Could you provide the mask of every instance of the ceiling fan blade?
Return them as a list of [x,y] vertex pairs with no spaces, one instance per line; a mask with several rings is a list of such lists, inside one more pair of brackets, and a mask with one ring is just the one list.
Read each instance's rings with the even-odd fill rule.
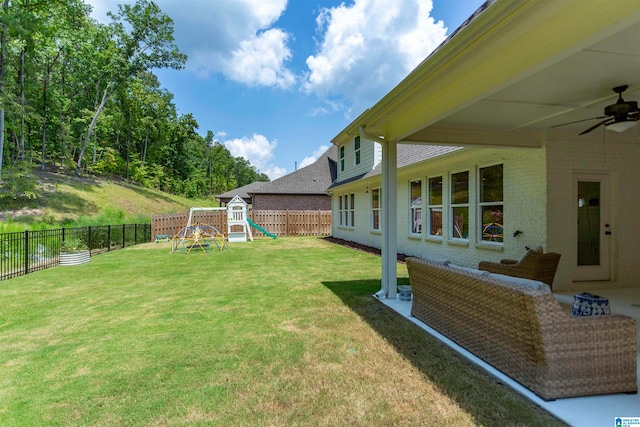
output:
[[576,123],[593,120],[599,119],[603,119],[609,117],[607,116],[601,116],[597,117],[594,117],[586,119],[579,120],[570,122],[564,123],[557,125],[551,126],[551,128],[559,127]]
[[609,118],[609,119],[602,121],[591,127],[580,133],[579,135],[583,135],[590,132],[600,126],[604,124],[608,124],[608,122],[612,122],[616,121],[612,118]]
[[640,111],[637,112],[633,114],[629,114],[627,118],[627,120],[632,121],[636,121],[640,120]]

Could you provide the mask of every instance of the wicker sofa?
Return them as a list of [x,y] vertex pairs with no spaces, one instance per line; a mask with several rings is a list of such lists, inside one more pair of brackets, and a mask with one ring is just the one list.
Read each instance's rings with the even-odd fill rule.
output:
[[636,355],[637,349],[635,320],[626,316],[616,315],[585,317],[572,317],[564,311],[548,288],[534,289],[537,282],[518,278],[511,284],[503,276],[484,273],[478,270],[456,268],[452,265],[415,258],[406,259],[413,294],[412,315],[523,385],[545,400],[569,397],[616,393],[637,393]]

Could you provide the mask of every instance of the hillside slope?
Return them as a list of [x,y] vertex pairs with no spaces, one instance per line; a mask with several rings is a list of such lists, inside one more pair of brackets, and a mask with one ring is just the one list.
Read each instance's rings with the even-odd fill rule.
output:
[[38,183],[40,197],[37,201],[37,207],[10,211],[0,211],[0,221],[9,218],[15,221],[29,223],[37,221],[59,222],[69,219],[98,216],[109,210],[119,210],[123,212],[126,218],[136,218],[145,217],[150,219],[152,214],[183,212],[194,206],[204,207],[217,206],[217,202],[213,200],[194,200],[170,194],[125,183],[96,178],[37,171]]

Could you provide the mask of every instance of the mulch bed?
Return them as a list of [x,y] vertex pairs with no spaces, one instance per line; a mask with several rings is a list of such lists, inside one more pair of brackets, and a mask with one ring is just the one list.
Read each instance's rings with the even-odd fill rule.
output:
[[[337,244],[354,249],[373,254],[380,256],[382,251],[378,248],[361,244],[355,242],[329,236],[323,239],[332,243]],[[409,255],[401,254],[397,254],[397,261],[405,263],[405,258]]]

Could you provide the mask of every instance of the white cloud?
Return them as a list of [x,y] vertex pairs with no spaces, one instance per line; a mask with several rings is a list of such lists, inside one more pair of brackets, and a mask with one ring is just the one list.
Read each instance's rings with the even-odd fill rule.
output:
[[262,172],[266,174],[270,179],[272,181],[278,178],[287,174],[287,170],[274,165],[271,165],[263,171]]
[[180,48],[189,57],[186,68],[201,78],[206,78],[215,73],[221,73],[229,79],[253,86],[288,87],[295,82],[293,75],[285,66],[292,56],[287,46],[289,36],[285,31],[271,27],[285,10],[287,0],[227,0],[217,1],[183,0],[179,2],[172,0],[158,0],[159,6],[174,19],[176,42]]
[[242,157],[249,161],[257,170],[268,175],[270,179],[274,179],[285,174],[287,170],[277,167],[270,163],[274,156],[274,151],[277,146],[277,141],[270,141],[263,135],[254,133],[251,137],[246,137],[233,139],[222,142],[229,151],[235,157]]
[[300,163],[298,168],[302,168],[309,165],[313,163],[323,154],[329,149],[329,146],[325,145],[323,145],[314,151],[312,155],[305,157]]
[[[321,9],[316,19],[318,42],[315,53],[307,57],[305,70],[294,71],[289,68],[293,55],[291,45],[294,35],[274,25],[287,9],[287,0],[220,0],[214,1],[192,0],[156,0],[161,9],[174,19],[176,43],[189,58],[185,68],[201,78],[207,78],[213,74],[222,74],[228,79],[251,86],[290,88],[299,83],[304,93],[316,95],[327,104],[316,109],[315,114],[330,114],[338,106],[340,111],[361,111],[375,103],[424,59],[446,36],[447,29],[442,21],[431,19],[432,0],[355,0],[350,4],[343,3],[335,7]],[[87,0],[94,8],[94,17],[105,17],[106,10],[117,11],[114,0]],[[131,4],[134,0],[119,0]]]
[[[291,58],[291,52],[287,46],[289,34],[272,26],[285,11],[287,0],[219,0],[215,1],[193,0],[155,0],[161,10],[174,20],[174,34],[176,45],[189,57],[185,68],[201,78],[206,78],[215,73],[222,73],[229,79],[253,86],[264,86],[286,88],[295,83],[294,74],[286,68],[286,64]],[[106,16],[106,11],[117,12],[116,2],[112,0],[86,0],[94,9],[92,16],[102,22],[109,22]],[[132,4],[135,0],[121,0],[118,2]]]
[[323,9],[316,19],[318,32],[321,37],[317,53],[308,57],[306,62],[309,70],[302,87],[306,93],[317,95],[321,98],[336,98],[351,101],[355,111],[361,111],[374,103],[403,78],[445,39],[447,30],[442,21],[435,22],[430,16],[432,0],[356,0],[349,7],[343,3],[336,7]]
[[223,72],[230,79],[252,86],[260,85],[270,87],[274,86],[285,89],[292,86],[296,81],[294,74],[283,66],[293,56],[287,46],[288,34],[279,29],[270,29],[262,33],[241,42],[239,48],[233,51],[232,56],[226,63]]

